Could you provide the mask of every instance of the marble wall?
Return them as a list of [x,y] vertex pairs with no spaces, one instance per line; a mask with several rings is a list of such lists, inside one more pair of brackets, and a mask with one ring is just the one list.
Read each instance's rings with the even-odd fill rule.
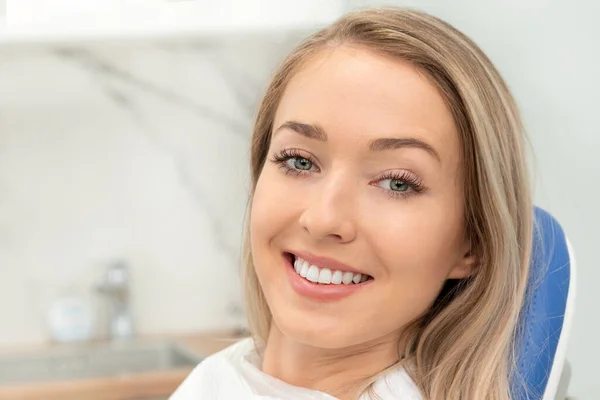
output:
[[271,35],[245,35],[147,43],[138,41],[85,44],[6,46],[0,48],[0,344],[44,342],[48,337],[46,322],[48,308],[56,298],[74,295],[87,301],[97,313],[96,335],[107,334],[103,303],[92,288],[110,261],[124,259],[132,269],[132,304],[137,332],[144,334],[193,331],[242,325],[239,280],[241,229],[247,200],[249,140],[254,113],[271,71],[302,34]]

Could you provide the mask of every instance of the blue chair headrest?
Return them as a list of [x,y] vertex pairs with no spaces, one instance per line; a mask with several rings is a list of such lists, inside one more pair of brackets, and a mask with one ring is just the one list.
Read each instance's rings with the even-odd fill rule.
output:
[[571,285],[571,274],[574,267],[566,237],[560,225],[548,212],[536,207],[534,212],[535,216],[533,244],[526,300],[521,313],[520,326],[520,334],[517,339],[517,372],[513,381],[513,400],[521,400],[554,398],[565,359],[565,349],[570,320],[572,301],[567,301],[574,296]]

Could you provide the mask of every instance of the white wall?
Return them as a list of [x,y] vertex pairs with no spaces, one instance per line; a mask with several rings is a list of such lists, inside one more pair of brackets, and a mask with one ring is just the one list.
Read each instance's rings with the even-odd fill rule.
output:
[[11,35],[34,35],[38,37],[59,35],[63,37],[74,34],[85,35],[116,35],[142,32],[146,34],[183,33],[190,31],[257,29],[262,30],[272,28],[289,29],[293,27],[317,26],[338,17],[343,4],[342,0],[315,0],[293,1],[267,0],[220,0],[216,1],[192,0],[8,0],[7,29]]
[[4,31],[6,23],[6,0],[0,0],[0,34]]
[[404,5],[421,9],[447,20],[473,38],[492,58],[511,87],[523,112],[525,123],[535,151],[537,167],[536,203],[550,211],[563,224],[576,252],[578,268],[578,290],[577,305],[568,358],[573,364],[574,373],[569,392],[580,399],[600,399],[600,381],[597,377],[597,364],[600,357],[600,270],[598,261],[598,250],[600,243],[600,81],[600,2],[593,0],[558,1],[550,0],[429,0],[393,1],[350,0],[347,4],[348,9],[367,5],[386,4]]

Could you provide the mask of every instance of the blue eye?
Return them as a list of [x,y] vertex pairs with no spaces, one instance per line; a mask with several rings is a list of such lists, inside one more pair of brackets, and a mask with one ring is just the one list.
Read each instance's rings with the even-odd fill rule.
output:
[[284,170],[286,174],[298,176],[302,176],[310,174],[314,172],[319,172],[320,170],[314,160],[309,156],[305,155],[296,149],[286,149],[275,155],[271,161]]
[[308,171],[313,167],[313,163],[309,160],[305,158],[299,157],[292,157],[287,160],[287,165],[291,167],[299,170]]
[[394,191],[402,192],[406,192],[410,189],[410,185],[407,183],[401,180],[395,179],[390,179],[389,182],[390,180],[389,188]]
[[406,197],[422,193],[427,189],[423,186],[420,178],[410,171],[389,171],[372,183],[384,190],[392,197]]

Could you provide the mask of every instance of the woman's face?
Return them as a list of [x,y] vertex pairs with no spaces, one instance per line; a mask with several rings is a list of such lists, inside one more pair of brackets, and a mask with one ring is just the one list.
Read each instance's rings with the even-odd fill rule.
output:
[[459,136],[452,116],[435,86],[420,72],[408,63],[383,57],[359,47],[343,46],[321,52],[310,60],[290,81],[276,113],[273,134],[268,156],[256,187],[251,214],[251,243],[255,269],[278,330],[291,339],[307,345],[325,348],[340,348],[396,337],[404,326],[427,311],[447,279],[468,277],[473,262],[464,231],[464,204]]

